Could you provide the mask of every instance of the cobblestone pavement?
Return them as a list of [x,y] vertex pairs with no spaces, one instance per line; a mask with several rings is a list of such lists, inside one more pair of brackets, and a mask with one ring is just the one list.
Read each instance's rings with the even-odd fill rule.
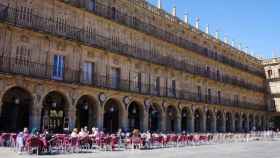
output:
[[[114,152],[101,152],[86,154],[81,153],[79,154],[54,155],[50,156],[38,156],[41,158],[189,158],[249,158],[280,158],[280,141],[265,141],[263,142],[236,143],[232,144],[209,145],[199,146],[193,146],[178,148],[168,149],[144,150],[139,151],[139,150],[124,151]],[[10,149],[6,148],[0,148],[0,158],[17,158],[38,157],[34,155],[33,156],[27,155],[19,155]]]

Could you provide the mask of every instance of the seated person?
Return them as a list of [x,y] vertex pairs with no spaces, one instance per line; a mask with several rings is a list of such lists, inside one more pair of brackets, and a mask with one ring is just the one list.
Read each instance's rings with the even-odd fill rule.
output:
[[77,128],[74,128],[70,136],[73,138],[75,138],[79,136],[78,133],[78,132]]

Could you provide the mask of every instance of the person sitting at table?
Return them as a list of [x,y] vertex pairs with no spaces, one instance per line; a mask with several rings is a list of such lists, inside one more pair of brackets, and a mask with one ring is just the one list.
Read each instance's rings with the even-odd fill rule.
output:
[[77,128],[74,128],[70,136],[73,138],[75,138],[79,136],[78,133],[78,132]]
[[99,132],[98,128],[94,128],[92,131],[92,135],[95,137],[98,137],[99,136]]
[[39,135],[39,130],[37,128],[33,128],[30,134],[32,138],[33,137],[38,137]]
[[28,128],[25,127],[23,130],[23,135],[24,137],[29,136],[29,132]]
[[88,134],[86,135],[89,135],[89,132],[87,126],[84,127],[84,132]]
[[83,138],[88,136],[88,133],[84,131],[84,128],[81,128],[81,131],[79,133],[79,137],[82,137]]

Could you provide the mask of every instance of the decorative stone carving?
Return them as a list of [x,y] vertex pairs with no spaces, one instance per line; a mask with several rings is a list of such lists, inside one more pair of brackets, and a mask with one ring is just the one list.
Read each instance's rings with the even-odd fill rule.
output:
[[126,95],[123,99],[123,103],[124,103],[127,111],[128,107],[128,106],[131,100],[131,97],[127,96]]
[[99,105],[101,105],[106,101],[107,97],[104,93],[99,93],[98,98],[101,104]]
[[20,40],[25,43],[28,43],[29,41],[29,37],[25,36],[26,35],[21,35]]
[[79,94],[76,90],[77,89],[73,89],[69,94],[70,97],[72,102],[72,104],[73,106],[78,98]]
[[180,101],[177,106],[178,110],[181,111],[182,110],[182,106]]
[[146,99],[144,102],[144,106],[147,113],[151,105],[151,103],[149,99]]
[[168,103],[164,101],[162,103],[162,108],[165,113],[166,110],[167,105],[168,107]]

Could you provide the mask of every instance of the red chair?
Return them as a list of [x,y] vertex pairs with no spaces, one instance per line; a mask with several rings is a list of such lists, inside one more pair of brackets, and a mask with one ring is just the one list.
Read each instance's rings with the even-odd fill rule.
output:
[[3,146],[10,147],[11,143],[11,134],[9,133],[2,133],[1,135],[0,142],[0,146]]
[[134,149],[140,149],[142,145],[142,141],[140,137],[133,137],[131,138],[132,146]]
[[43,147],[44,146],[42,141],[39,139],[41,138],[33,137],[29,139],[28,139],[26,143],[28,153],[30,153],[30,154],[35,150],[36,150],[36,154],[39,155],[40,151],[42,151]]

